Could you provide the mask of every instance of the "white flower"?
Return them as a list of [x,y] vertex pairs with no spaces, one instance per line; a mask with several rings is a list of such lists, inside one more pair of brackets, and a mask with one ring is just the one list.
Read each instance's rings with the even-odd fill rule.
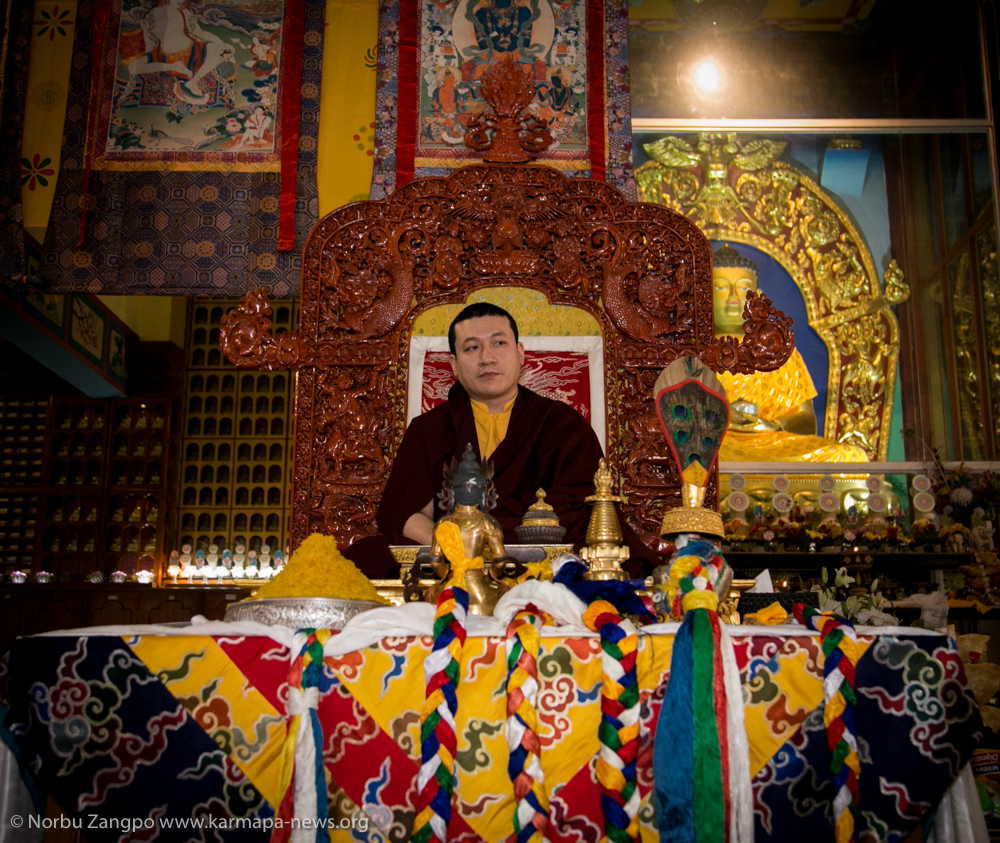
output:
[[952,491],[950,495],[950,499],[951,503],[957,506],[967,506],[973,501],[973,493],[968,487],[959,487]]
[[698,576],[692,579],[692,584],[695,589],[700,591],[702,590],[706,590],[708,586],[708,581],[706,577],[702,576]]

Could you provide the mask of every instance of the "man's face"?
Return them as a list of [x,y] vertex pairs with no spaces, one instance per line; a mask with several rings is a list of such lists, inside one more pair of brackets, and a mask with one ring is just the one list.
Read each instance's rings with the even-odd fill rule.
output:
[[502,399],[504,403],[514,396],[524,359],[523,345],[515,342],[511,325],[505,317],[493,315],[468,319],[455,325],[455,353],[450,360],[456,377],[473,400],[488,404]]
[[713,296],[715,329],[717,334],[742,335],[743,312],[747,291],[757,289],[757,280],[752,270],[738,267],[714,267],[713,272]]

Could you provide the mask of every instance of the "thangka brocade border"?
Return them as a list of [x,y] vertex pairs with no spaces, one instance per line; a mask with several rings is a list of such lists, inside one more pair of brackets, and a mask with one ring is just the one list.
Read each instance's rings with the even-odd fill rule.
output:
[[[636,190],[633,176],[628,41],[628,0],[590,0],[586,5],[588,28],[593,25],[595,17],[603,17],[603,53],[593,48],[595,41],[588,42],[587,57],[588,76],[603,62],[603,101],[596,112],[591,108],[597,98],[587,98],[587,118],[590,140],[586,156],[603,148],[601,166],[593,166],[590,158],[559,150],[542,153],[537,160],[571,175],[601,178],[624,192],[629,201],[636,201]],[[417,116],[417,92],[412,92],[413,103],[401,103],[400,76],[400,34],[402,28],[419,26],[418,14],[407,8],[401,25],[400,0],[383,0],[379,13],[375,156],[370,199],[384,199],[411,176],[400,157],[398,124],[400,119],[413,121],[415,131]],[[481,163],[481,159],[468,149],[442,150],[440,155],[414,148],[412,177],[437,176],[467,164]],[[601,126],[604,135],[595,144],[593,140],[595,123]],[[401,0],[412,5],[420,0]],[[419,76],[418,55],[416,71]]]
[[[84,199],[84,156],[90,83],[92,15],[79,14],[59,180],[43,254],[42,271],[52,293],[76,292],[171,295],[241,296],[248,288],[267,287],[278,297],[298,294],[302,251],[307,234],[320,216],[316,176],[325,0],[304,0],[304,37],[295,214],[295,251],[277,251],[279,183],[278,172],[242,172],[238,170],[94,170]],[[84,243],[77,249],[82,203],[89,208]]]

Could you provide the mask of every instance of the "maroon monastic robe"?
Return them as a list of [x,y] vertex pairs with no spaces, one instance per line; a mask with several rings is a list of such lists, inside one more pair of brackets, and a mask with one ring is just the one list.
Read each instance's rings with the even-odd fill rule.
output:
[[[594,476],[603,453],[598,438],[584,418],[571,406],[545,398],[519,385],[505,437],[491,456],[498,505],[490,512],[502,526],[505,542],[519,543],[514,527],[521,523],[525,511],[536,501],[535,491],[542,487],[566,531],[565,543],[577,545],[584,542],[590,509],[583,499],[593,493]],[[356,543],[345,552],[370,577],[397,577],[398,569],[387,548],[391,544],[411,545],[415,543],[402,534],[406,520],[435,499],[435,520],[444,514],[437,505],[437,494],[442,488],[444,467],[471,445],[477,457],[481,459],[471,402],[464,388],[458,382],[451,388],[447,402],[415,418],[407,429],[394,462],[375,518],[380,535]],[[629,545],[647,558],[655,558],[624,525]]]

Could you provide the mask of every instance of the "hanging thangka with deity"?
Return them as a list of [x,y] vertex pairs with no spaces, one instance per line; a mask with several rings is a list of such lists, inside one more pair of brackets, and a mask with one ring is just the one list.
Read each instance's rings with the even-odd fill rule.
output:
[[283,58],[283,3],[198,2],[194,0],[126,0],[112,4],[106,28],[104,72],[99,87],[100,106],[95,135],[94,167],[112,169],[149,169],[277,171],[280,164],[278,143],[280,132],[278,88]]
[[463,137],[480,113],[490,110],[479,91],[482,78],[492,65],[511,54],[530,72],[536,94],[526,110],[548,129],[554,141],[537,159],[570,174],[604,179],[633,196],[628,75],[627,4],[616,0],[488,0],[418,0],[413,4],[397,1],[381,6],[376,111],[376,160],[371,198],[381,198],[416,176],[443,175],[451,169],[481,160],[480,154],[466,147]]
[[134,293],[180,295],[240,295],[248,288],[267,287],[276,295],[288,295],[297,289],[302,243],[320,215],[316,179],[325,0],[113,0],[82,5],[78,18],[60,172],[42,256],[42,271],[52,292]]

